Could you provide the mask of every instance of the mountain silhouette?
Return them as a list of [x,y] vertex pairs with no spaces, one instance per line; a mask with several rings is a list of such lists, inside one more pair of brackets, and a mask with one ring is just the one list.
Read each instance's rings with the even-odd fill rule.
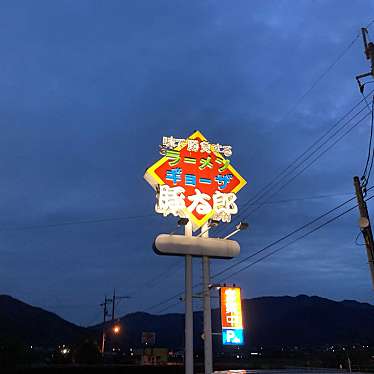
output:
[[[268,347],[319,346],[331,344],[374,344],[374,305],[347,300],[339,302],[315,296],[300,295],[296,297],[285,296],[281,297],[265,297],[243,300],[243,315],[245,330],[245,347],[250,348]],[[175,313],[163,315],[154,315],[146,313],[139,312],[128,314],[120,319],[124,334],[121,337],[121,343],[127,346],[137,347],[141,346],[141,333],[150,331],[156,333],[156,345],[174,348],[182,348],[184,343],[184,315]],[[202,311],[194,312],[194,343],[197,350],[202,347],[203,318]],[[220,312],[215,308],[212,312],[212,332],[220,333]],[[213,339],[215,347],[221,347],[220,336],[215,335]],[[93,328],[100,329],[101,325]]]
[[10,296],[6,295],[0,295],[0,339],[6,341],[8,337],[15,338],[25,344],[36,346],[45,346],[52,347],[60,344],[64,344],[74,342],[78,340],[88,333],[85,329],[80,327],[63,319],[55,314],[34,306],[29,305]]
[[[279,297],[263,297],[243,300],[243,314],[245,330],[245,348],[270,347],[319,346],[331,344],[374,344],[374,305],[348,300],[339,302],[315,296],[300,295],[296,297],[285,296]],[[0,295],[0,338],[15,337],[26,344],[52,347],[57,345],[75,342],[88,334],[94,333],[99,341],[102,325],[97,325],[86,329],[64,320],[55,314],[27,304],[6,295]],[[120,319],[122,333],[114,339],[124,347],[141,347],[141,332],[156,332],[156,346],[177,349],[182,349],[184,345],[184,315],[180,313],[157,315],[141,312],[128,314]],[[203,329],[203,316],[201,311],[195,311],[194,316],[194,340],[196,349],[201,349],[203,342],[201,336]],[[220,333],[220,312],[215,308],[212,312],[212,331]],[[214,345],[217,350],[221,347],[220,336],[214,335]]]

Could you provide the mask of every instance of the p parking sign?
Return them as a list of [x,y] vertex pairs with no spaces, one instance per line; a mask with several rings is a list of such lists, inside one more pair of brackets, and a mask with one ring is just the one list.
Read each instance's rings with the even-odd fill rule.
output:
[[222,332],[222,343],[225,345],[244,345],[243,329],[223,329]]

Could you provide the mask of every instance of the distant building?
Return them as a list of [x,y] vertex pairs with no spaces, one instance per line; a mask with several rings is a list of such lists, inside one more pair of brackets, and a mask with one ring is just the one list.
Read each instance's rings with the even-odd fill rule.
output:
[[168,348],[144,348],[140,349],[137,349],[135,353],[138,361],[141,365],[166,365],[168,362],[168,356],[169,352]]

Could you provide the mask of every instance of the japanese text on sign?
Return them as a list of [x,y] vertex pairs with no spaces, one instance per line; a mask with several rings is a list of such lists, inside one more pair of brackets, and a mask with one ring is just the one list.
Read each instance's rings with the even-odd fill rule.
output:
[[236,287],[222,287],[220,291],[221,307],[221,314],[222,332],[223,344],[243,344],[243,325],[242,314],[241,301],[240,288]]
[[163,145],[160,152],[164,156],[146,171],[145,178],[157,190],[157,201],[155,207],[155,211],[166,216],[171,215],[188,218],[192,221],[194,230],[200,227],[211,218],[224,222],[230,222],[232,215],[238,213],[236,193],[247,183],[233,167],[230,160],[224,157],[224,149],[229,149],[231,154],[231,147],[227,148],[218,145],[210,144],[200,132],[197,131],[187,139],[177,139],[170,137],[163,137]]
[[229,157],[232,155],[232,147],[227,145],[223,146],[220,144],[210,144],[209,142],[205,141],[199,143],[199,141],[195,139],[178,139],[171,136],[167,137],[164,136],[162,141],[161,150],[162,155],[167,149],[173,149],[177,147],[182,147],[187,145],[188,151],[199,152],[205,152],[210,153],[212,151],[223,154],[224,156]]

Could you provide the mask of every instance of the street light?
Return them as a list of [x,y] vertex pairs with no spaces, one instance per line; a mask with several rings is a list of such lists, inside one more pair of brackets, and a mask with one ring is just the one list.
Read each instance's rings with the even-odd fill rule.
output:
[[236,229],[231,233],[222,239],[228,239],[240,231],[245,230],[249,227],[248,223],[244,222],[240,222],[236,227]]
[[117,325],[114,325],[112,329],[114,334],[117,335],[119,334],[121,329],[120,325],[116,324]]
[[214,228],[218,226],[220,222],[218,220],[210,219],[208,221],[208,227],[205,231],[201,231],[200,234],[197,235],[197,237],[202,237],[204,234],[208,232],[210,228]]

